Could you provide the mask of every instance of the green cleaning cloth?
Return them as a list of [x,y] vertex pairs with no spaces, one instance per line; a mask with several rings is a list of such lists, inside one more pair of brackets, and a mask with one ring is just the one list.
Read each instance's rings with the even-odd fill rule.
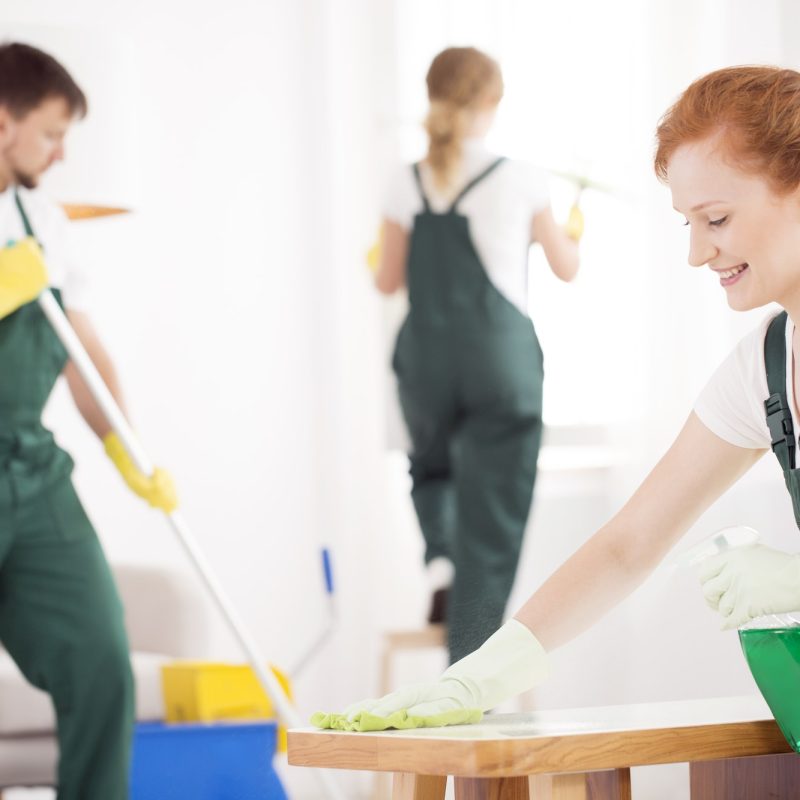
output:
[[344,714],[327,714],[319,711],[311,717],[311,723],[318,728],[360,732],[381,731],[391,728],[400,729],[411,729],[423,727],[438,727],[450,725],[471,724],[479,722],[483,715],[481,709],[456,709],[428,716],[410,716],[405,709],[394,712],[387,717],[380,717],[362,711],[350,722]]

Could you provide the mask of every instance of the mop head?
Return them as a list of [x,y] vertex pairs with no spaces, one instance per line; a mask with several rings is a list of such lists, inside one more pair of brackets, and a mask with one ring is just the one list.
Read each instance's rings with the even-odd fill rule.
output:
[[327,714],[323,712],[315,713],[311,718],[311,723],[318,728],[357,732],[383,731],[391,728],[398,729],[411,729],[425,727],[439,727],[451,725],[471,724],[479,722],[483,715],[481,709],[456,709],[429,716],[410,716],[405,709],[397,711],[386,717],[375,716],[365,711],[356,714],[351,721],[343,714]]

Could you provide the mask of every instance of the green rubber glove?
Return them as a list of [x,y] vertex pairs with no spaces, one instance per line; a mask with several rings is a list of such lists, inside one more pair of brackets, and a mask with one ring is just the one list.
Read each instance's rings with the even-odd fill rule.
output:
[[410,685],[377,699],[365,700],[352,704],[341,715],[316,715],[311,721],[322,727],[336,727],[349,730],[379,730],[389,727],[410,727],[435,726],[479,721],[483,712],[518,694],[531,688],[546,678],[549,672],[547,655],[535,636],[525,625],[513,619],[504,625],[479,648],[451,666],[435,682]]
[[698,573],[706,602],[723,617],[723,629],[736,628],[759,616],[783,613],[800,610],[800,556],[785,553],[760,544],[729,550],[702,560]]
[[0,250],[0,319],[4,318],[22,306],[36,299],[49,282],[46,267],[41,250],[35,239],[29,237]]

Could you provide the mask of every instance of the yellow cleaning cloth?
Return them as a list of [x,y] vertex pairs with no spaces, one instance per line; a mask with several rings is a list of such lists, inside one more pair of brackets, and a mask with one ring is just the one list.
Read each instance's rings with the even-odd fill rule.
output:
[[0,318],[6,317],[23,305],[36,299],[49,282],[42,252],[35,239],[29,237],[0,249]]
[[409,716],[406,710],[395,711],[387,717],[379,717],[363,711],[355,715],[354,720],[348,720],[345,714],[328,714],[321,712],[315,713],[311,718],[311,723],[318,728],[359,732],[382,731],[390,728],[407,729],[478,723],[484,715],[480,709],[456,709],[429,716]]

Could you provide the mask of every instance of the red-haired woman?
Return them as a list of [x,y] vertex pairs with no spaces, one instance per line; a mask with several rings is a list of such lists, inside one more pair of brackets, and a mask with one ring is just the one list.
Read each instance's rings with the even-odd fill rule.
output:
[[[736,347],[708,383],[673,444],[624,507],[538,589],[515,615],[480,648],[450,667],[437,681],[400,690],[381,699],[353,704],[342,724],[356,727],[363,710],[381,716],[400,710],[423,716],[465,708],[486,710],[540,682],[547,673],[547,652],[576,636],[640,584],[701,514],[771,448],[776,454],[800,524],[800,473],[795,463],[800,371],[796,367],[800,338],[794,323],[800,319],[800,73],[772,67],[734,67],[713,72],[692,84],[659,122],[655,172],[671,189],[674,207],[684,216],[691,230],[690,265],[715,271],[730,307],[744,311],[775,302],[785,310],[769,317]],[[722,615],[725,627],[735,627],[755,617],[800,609],[800,556],[754,544],[706,559],[701,576],[705,598]]]

